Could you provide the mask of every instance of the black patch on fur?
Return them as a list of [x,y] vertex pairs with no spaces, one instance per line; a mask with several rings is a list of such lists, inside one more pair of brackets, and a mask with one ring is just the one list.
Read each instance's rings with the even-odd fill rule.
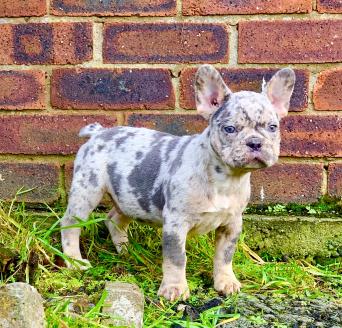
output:
[[162,211],[164,207],[165,203],[165,199],[163,191],[163,185],[161,184],[157,189],[155,192],[152,196],[152,201],[153,205],[157,207],[158,209]]
[[232,261],[235,250],[235,242],[234,244],[230,244],[226,246],[225,245],[224,256],[224,263],[227,264],[228,264]]
[[107,173],[108,173],[112,188],[112,189],[118,199],[120,197],[121,189],[121,183],[122,177],[121,175],[117,173],[117,163],[115,162],[113,163],[108,165],[107,168]]
[[164,232],[163,235],[163,257],[166,259],[170,260],[170,262],[174,265],[178,267],[184,267],[186,262],[186,256],[184,251],[183,250],[182,244],[179,237],[176,233],[168,233]]
[[116,135],[124,130],[124,128],[122,127],[116,127],[108,129],[105,130],[96,137],[99,138],[106,142],[111,141]]
[[74,173],[76,173],[80,170],[81,166],[79,165],[77,165],[74,170]]
[[90,149],[90,148],[91,147],[87,146],[84,151],[83,158],[84,159],[85,159]]
[[89,183],[95,187],[99,186],[98,185],[98,178],[96,174],[92,171],[90,173],[89,179]]
[[155,142],[150,151],[146,154],[144,158],[140,163],[135,166],[128,177],[128,181],[130,185],[133,189],[133,194],[137,197],[140,207],[147,212],[150,212],[150,199],[151,199],[155,181],[159,175],[161,163],[161,148],[164,141],[162,139],[161,141]]
[[188,145],[192,140],[192,137],[188,137],[188,140],[184,141],[183,145],[178,149],[177,155],[176,157],[171,164],[170,173],[173,174],[177,171],[177,170],[182,164],[182,160],[183,154],[185,150]]
[[223,172],[221,167],[217,165],[215,167],[215,171],[219,174],[221,174]]
[[215,111],[211,118],[211,121],[213,121],[219,118],[220,114],[226,109],[226,107],[224,103],[219,109]]
[[142,158],[143,154],[141,151],[137,151],[139,152],[136,152],[136,159],[138,160]]
[[178,144],[181,139],[180,137],[175,137],[171,139],[168,143],[165,154],[166,156],[166,160],[169,160],[170,156],[170,153],[176,148]]
[[97,150],[100,151],[105,148],[105,145],[98,145]]
[[134,136],[135,134],[131,132],[128,133],[123,135],[123,136],[116,139],[115,138],[115,143],[117,147],[119,147],[126,142],[127,139]]

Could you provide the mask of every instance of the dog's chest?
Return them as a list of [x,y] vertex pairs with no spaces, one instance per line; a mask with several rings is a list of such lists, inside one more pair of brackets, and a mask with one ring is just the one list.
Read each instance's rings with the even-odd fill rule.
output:
[[207,200],[203,202],[203,207],[202,205],[193,222],[194,224],[190,232],[192,234],[204,234],[216,229],[220,226],[230,224],[239,219],[248,202],[250,190],[249,184],[244,184],[244,189],[240,189],[240,185],[233,186],[219,185],[212,188],[210,195]]

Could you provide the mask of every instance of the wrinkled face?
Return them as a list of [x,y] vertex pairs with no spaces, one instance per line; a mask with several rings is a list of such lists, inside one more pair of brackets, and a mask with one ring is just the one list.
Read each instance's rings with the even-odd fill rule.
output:
[[286,68],[277,72],[268,83],[263,82],[262,93],[243,91],[234,93],[228,88],[217,70],[212,65],[202,65],[197,72],[195,82],[197,112],[209,120],[210,132],[210,142],[213,149],[223,162],[232,169],[249,170],[271,166],[278,160],[280,143],[279,120],[287,114],[295,80],[295,75],[292,69]]
[[231,95],[227,101],[210,117],[210,137],[211,145],[225,164],[232,168],[256,169],[273,165],[278,160],[280,144],[279,119],[270,101],[265,95],[246,91],[242,91]]

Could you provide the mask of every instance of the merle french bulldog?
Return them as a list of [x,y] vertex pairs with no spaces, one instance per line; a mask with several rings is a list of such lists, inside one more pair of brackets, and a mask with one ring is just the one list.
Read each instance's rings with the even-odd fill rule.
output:
[[[91,137],[78,151],[74,167],[74,173],[67,210],[61,222],[62,228],[77,223],[76,218],[87,219],[90,213],[100,202],[106,191],[112,196],[114,204],[106,223],[118,253],[127,242],[127,229],[130,222],[135,219],[162,226],[163,266],[163,278],[158,294],[169,300],[190,297],[186,277],[186,259],[185,244],[188,235],[203,234],[216,230],[216,249],[213,274],[215,290],[226,295],[240,290],[240,284],[232,270],[232,259],[242,224],[242,215],[250,196],[250,174],[253,170],[268,167],[276,163],[279,155],[280,141],[279,120],[287,114],[295,80],[294,71],[288,68],[278,71],[268,83],[263,82],[262,93],[246,91],[233,93],[226,85],[217,70],[209,65],[203,65],[197,71],[195,83],[197,112],[209,121],[209,126],[200,134],[180,137],[143,128],[123,127],[104,128],[97,123],[86,126],[80,132],[81,137]],[[80,228],[62,229],[63,252],[72,259],[67,265],[85,269],[91,264],[81,257],[79,244]]]

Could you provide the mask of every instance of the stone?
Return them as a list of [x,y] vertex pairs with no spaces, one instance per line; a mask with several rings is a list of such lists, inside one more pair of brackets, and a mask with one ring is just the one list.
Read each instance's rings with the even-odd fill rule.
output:
[[36,328],[45,327],[45,317],[43,305],[43,299],[36,289],[28,284],[20,282],[17,282],[0,287],[0,298],[1,302],[0,311],[0,328]]
[[144,297],[141,291],[136,285],[120,282],[106,282],[105,291],[108,293],[105,300],[102,313],[110,315],[110,318],[102,320],[102,323],[107,324],[111,324],[115,326],[134,326],[135,328],[139,328],[143,326]]

